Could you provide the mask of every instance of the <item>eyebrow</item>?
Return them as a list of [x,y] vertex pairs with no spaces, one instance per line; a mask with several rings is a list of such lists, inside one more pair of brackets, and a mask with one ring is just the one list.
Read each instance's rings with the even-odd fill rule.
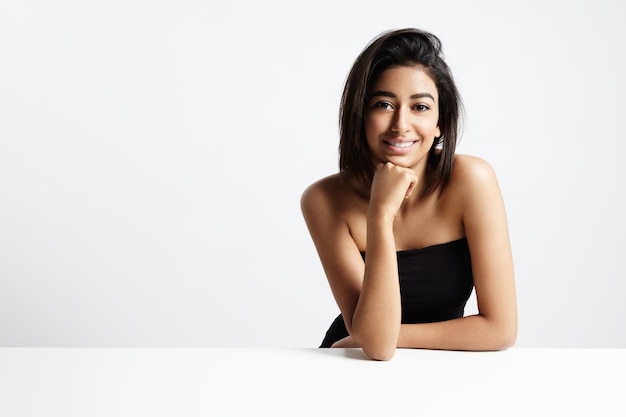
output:
[[[380,90],[382,91],[377,91],[371,94],[370,97],[371,98],[379,96],[394,98],[398,97],[393,93],[388,91],[384,91]],[[410,96],[410,99],[417,99],[427,97],[425,98],[430,98],[434,102],[435,100],[433,96],[429,93],[423,92],[425,93],[417,93]]]

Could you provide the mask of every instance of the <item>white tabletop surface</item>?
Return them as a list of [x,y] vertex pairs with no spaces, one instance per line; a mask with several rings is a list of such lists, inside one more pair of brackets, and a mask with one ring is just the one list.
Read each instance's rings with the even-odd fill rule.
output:
[[460,416],[626,416],[626,349],[512,349],[500,352],[459,352],[416,350],[399,350],[390,362],[369,361],[359,349],[219,348],[185,349],[106,348],[0,348],[0,416],[327,416],[451,415]]

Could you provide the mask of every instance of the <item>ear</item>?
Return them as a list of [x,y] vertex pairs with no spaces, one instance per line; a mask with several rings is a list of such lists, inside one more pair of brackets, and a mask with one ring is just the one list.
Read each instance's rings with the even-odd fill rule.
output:
[[437,139],[441,137],[441,131],[439,126],[439,124],[436,128],[435,138]]

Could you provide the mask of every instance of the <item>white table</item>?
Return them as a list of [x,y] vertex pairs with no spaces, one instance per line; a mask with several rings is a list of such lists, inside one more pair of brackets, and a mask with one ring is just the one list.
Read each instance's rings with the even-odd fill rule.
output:
[[0,416],[210,416],[388,416],[392,415],[425,416],[453,415],[458,416],[626,416],[626,349],[511,349],[507,351],[480,353],[415,350],[398,350],[394,359],[388,362],[370,361],[359,349],[219,348],[186,349],[0,348]]

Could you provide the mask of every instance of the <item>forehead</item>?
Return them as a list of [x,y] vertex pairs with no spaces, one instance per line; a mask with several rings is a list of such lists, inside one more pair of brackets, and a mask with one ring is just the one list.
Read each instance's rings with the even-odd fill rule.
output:
[[382,71],[370,86],[370,94],[379,91],[386,91],[391,92],[397,95],[412,95],[418,93],[430,93],[433,97],[437,98],[437,88],[435,83],[423,66],[393,66]]

